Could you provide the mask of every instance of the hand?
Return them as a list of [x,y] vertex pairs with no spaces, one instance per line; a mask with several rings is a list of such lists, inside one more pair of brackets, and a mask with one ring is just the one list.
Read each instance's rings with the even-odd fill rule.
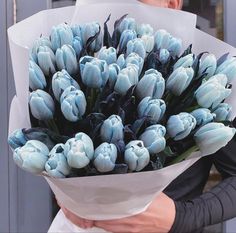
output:
[[64,207],[57,201],[58,205],[62,208],[61,209],[65,215],[67,219],[68,219],[74,224],[79,227],[84,229],[91,228],[94,226],[94,221],[81,218],[82,217],[79,217]]
[[141,233],[145,232],[152,233],[168,233],[171,228],[174,222],[175,216],[175,205],[173,200],[163,193],[161,193],[151,204],[146,211],[140,214],[133,216],[117,220],[103,221],[94,221],[94,226],[98,227],[110,232],[117,233]]

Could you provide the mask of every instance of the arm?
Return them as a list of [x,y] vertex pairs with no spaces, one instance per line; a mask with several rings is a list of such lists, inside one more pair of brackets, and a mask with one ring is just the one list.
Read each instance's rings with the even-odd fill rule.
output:
[[236,147],[235,139],[229,143],[229,145],[214,155],[212,155],[213,160],[216,167],[221,174],[224,180],[210,191],[203,194],[197,198],[191,200],[185,201],[175,201],[176,211],[176,217],[174,223],[170,232],[191,232],[195,230],[199,229],[205,226],[215,224],[226,220],[231,218],[236,217],[236,153],[235,155]]

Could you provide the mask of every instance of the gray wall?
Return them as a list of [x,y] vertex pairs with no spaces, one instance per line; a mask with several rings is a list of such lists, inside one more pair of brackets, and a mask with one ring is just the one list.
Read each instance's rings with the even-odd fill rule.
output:
[[[27,173],[17,168],[12,159],[12,153],[9,149],[7,143],[8,122],[10,102],[15,93],[11,63],[9,52],[6,29],[13,24],[13,1],[5,0],[1,0],[0,3],[0,49],[1,53],[0,60],[0,78],[1,82],[0,89],[1,96],[0,101],[1,110],[0,121],[0,146],[1,150],[0,165],[0,182],[1,186],[0,191],[0,232],[47,232],[49,226],[51,222],[51,192],[45,180],[41,177],[37,177]],[[48,0],[17,0],[17,22],[41,10],[46,9],[50,6]]]

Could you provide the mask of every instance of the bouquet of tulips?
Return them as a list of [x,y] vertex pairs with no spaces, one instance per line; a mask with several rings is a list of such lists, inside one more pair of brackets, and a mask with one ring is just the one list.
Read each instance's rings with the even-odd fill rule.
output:
[[[192,44],[183,49],[182,38],[177,38],[164,29],[154,30],[151,24],[138,23],[135,18],[124,15],[115,20],[112,34],[108,26],[111,14],[102,26],[97,22],[92,22],[71,24],[63,23],[54,25],[48,36],[42,35],[33,41],[30,50],[28,67],[29,81],[29,113],[31,128],[22,128],[14,130],[9,136],[8,142],[13,150],[13,158],[17,165],[28,172],[45,176],[53,190],[66,207],[84,218],[105,218],[109,215],[119,216],[134,214],[146,208],[152,198],[180,174],[202,156],[212,154],[226,145],[234,136],[235,130],[231,114],[232,106],[224,101],[231,93],[233,79],[236,75],[236,58],[225,54],[217,59],[215,55],[206,51],[195,54],[192,50]],[[122,189],[118,191],[119,198],[113,197],[111,211],[106,210],[98,217],[93,209],[104,204],[105,193],[101,202],[96,198],[98,193],[90,194],[92,202],[84,197],[79,202],[78,207],[73,205],[79,201],[73,196],[76,192],[79,198],[97,181],[99,185],[114,188],[110,182],[114,182],[116,187],[122,186],[122,182],[116,183],[116,177],[127,179],[124,186],[130,185],[130,177],[134,183],[141,177],[160,176],[162,174],[166,182],[160,184],[161,188],[150,192],[137,206],[138,198],[132,205],[138,209],[128,214],[130,206],[119,208],[119,201],[127,204],[129,193],[122,201]],[[66,193],[66,177],[70,184],[76,182],[73,193]],[[165,172],[175,167],[179,168],[167,180]],[[140,191],[135,196],[142,196]],[[65,200],[68,195],[72,200]],[[91,210],[87,207],[92,206]]]

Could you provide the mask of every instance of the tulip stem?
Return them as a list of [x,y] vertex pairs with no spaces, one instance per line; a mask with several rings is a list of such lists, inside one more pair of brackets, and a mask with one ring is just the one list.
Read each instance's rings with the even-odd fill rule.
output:
[[199,150],[198,146],[194,145],[196,146],[194,146],[190,148],[182,154],[175,159],[170,163],[167,165],[172,165],[180,162],[184,160],[194,152],[198,150]]
[[195,110],[200,108],[200,106],[199,105],[195,105],[195,106],[187,108],[186,111],[187,112],[189,113]]
[[58,134],[60,134],[59,130],[54,120],[55,119],[51,119],[46,121],[45,122],[48,128]]

